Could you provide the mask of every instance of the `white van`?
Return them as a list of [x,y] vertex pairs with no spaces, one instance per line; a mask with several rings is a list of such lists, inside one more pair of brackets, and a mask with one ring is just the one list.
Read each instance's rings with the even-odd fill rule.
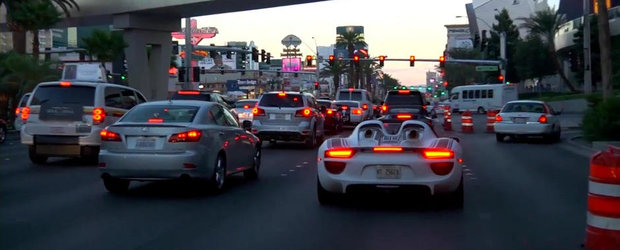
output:
[[516,85],[496,84],[486,84],[484,85],[467,85],[454,87],[451,91],[449,104],[454,112],[471,111],[476,111],[479,113],[484,113],[488,110],[500,110],[508,101],[518,100],[518,94]]

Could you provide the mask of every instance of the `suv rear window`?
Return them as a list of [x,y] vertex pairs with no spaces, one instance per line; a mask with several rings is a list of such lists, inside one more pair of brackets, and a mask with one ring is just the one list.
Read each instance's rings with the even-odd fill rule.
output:
[[74,104],[84,106],[94,106],[95,92],[95,87],[85,86],[74,86],[64,87],[57,85],[52,85],[50,86],[41,86],[37,88],[31,101],[30,105],[40,105],[44,103],[53,104]]
[[126,114],[121,120],[123,122],[149,122],[149,119],[154,119],[150,122],[165,123],[187,123],[192,122],[199,108],[200,107],[194,106],[161,105],[146,105],[142,106],[137,106]]
[[266,94],[262,96],[262,97],[259,103],[260,106],[267,107],[304,107],[303,98],[301,95],[295,94],[287,94],[283,95],[279,94]]
[[336,103],[335,103],[337,107],[341,107],[341,106],[345,105],[349,107],[359,107],[359,102],[338,102]]
[[338,99],[336,100],[348,100],[361,101],[362,99],[362,92],[360,91],[341,91],[338,96]]
[[195,93],[185,94],[181,94],[177,92],[173,95],[172,100],[191,100],[208,101],[208,102],[212,101],[211,95],[207,93],[201,93],[193,94]]
[[508,103],[502,110],[501,112],[505,113],[520,112],[541,113],[546,113],[546,110],[544,105],[540,103]]
[[420,92],[416,91],[410,91],[406,93],[400,93],[396,91],[389,91],[385,101],[386,106],[387,105],[423,105],[423,99]]

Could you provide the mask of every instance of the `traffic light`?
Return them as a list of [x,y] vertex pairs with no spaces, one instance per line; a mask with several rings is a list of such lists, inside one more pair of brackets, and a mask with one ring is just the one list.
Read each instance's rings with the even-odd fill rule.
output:
[[271,60],[270,62],[271,58],[270,60],[271,57],[271,54],[270,53],[266,53],[266,57],[265,62],[268,64],[270,64]]
[[312,62],[313,58],[311,55],[307,55],[306,58],[307,66],[312,66]]
[[382,68],[384,66],[385,56],[379,56],[379,64]]
[[123,80],[123,81],[127,79],[127,78],[126,74],[121,74],[121,80]]
[[353,58],[353,59],[355,66],[358,66],[359,68],[360,64],[360,57],[357,55],[356,54]]
[[265,62],[266,58],[266,51],[263,49],[261,49],[261,55],[260,53],[261,57],[261,62]]
[[410,67],[414,67],[415,63],[415,56],[410,56],[410,60],[409,58],[410,63]]
[[258,62],[258,50],[256,48],[252,48],[252,60],[256,62]]
[[333,55],[329,55],[328,60],[329,58],[329,65],[332,66],[334,65],[335,60],[335,56]]
[[449,83],[447,82],[449,81],[443,81],[443,86],[446,87],[447,87]]
[[445,58],[444,56],[440,56],[439,59],[440,64],[440,68],[444,68],[445,66]]
[[503,82],[504,80],[504,76],[501,74],[499,74],[498,78],[499,82]]
[[315,90],[319,90],[319,82],[314,82],[314,86]]

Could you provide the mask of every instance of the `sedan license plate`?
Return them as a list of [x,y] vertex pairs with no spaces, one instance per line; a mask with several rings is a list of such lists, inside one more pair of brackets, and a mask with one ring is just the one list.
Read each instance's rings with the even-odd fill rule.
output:
[[377,179],[400,179],[401,177],[401,170],[399,166],[382,166],[380,165],[376,167],[376,173]]
[[155,148],[156,140],[156,138],[138,138],[136,141],[136,148],[145,149],[151,149]]
[[527,122],[527,118],[519,117],[518,118],[514,118],[514,123],[523,124],[525,124]]

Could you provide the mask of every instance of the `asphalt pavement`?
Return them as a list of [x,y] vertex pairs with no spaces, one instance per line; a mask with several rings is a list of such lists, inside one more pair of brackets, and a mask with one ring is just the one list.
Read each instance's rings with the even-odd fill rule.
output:
[[[392,195],[386,197],[370,196],[353,197],[336,206],[320,206],[316,198],[316,152],[296,143],[279,143],[275,145],[264,144],[262,167],[259,181],[247,181],[241,175],[230,177],[226,191],[219,195],[208,194],[201,185],[187,185],[177,182],[133,183],[127,195],[113,195],[105,191],[97,169],[73,159],[54,158],[46,165],[36,165],[29,162],[26,149],[13,137],[0,146],[0,249],[310,249],[580,249],[585,233],[588,157],[570,150],[564,135],[560,143],[552,144],[536,139],[497,143],[493,134],[484,132],[483,127],[477,127],[475,133],[445,132],[438,126],[439,135],[460,137],[465,153],[465,204],[463,209],[452,209],[439,206],[427,199]],[[475,115],[475,122],[486,118]],[[347,136],[349,131],[334,136]]]

